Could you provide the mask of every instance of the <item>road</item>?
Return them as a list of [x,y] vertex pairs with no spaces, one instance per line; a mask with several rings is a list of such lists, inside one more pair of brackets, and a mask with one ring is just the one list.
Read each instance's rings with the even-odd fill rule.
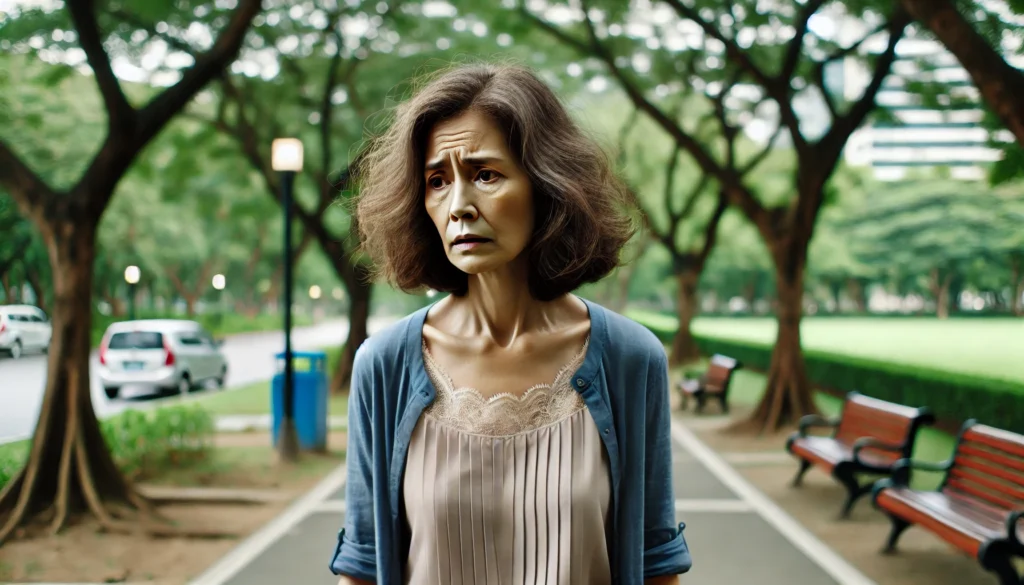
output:
[[[42,401],[46,381],[47,355],[26,355],[18,361],[0,357],[0,444],[29,437],[34,429]],[[222,349],[229,364],[228,389],[272,378],[275,372],[274,354],[283,351],[284,338],[282,331],[242,334],[228,337]],[[169,398],[155,395],[150,387],[124,387],[123,397],[110,402],[104,395],[93,370],[91,390],[93,404],[98,416],[104,418],[131,408],[149,408]],[[344,319],[292,330],[293,350],[311,350],[340,345],[348,334],[348,321]],[[375,318],[370,321],[370,333],[393,320]],[[90,361],[94,369],[97,363],[97,355],[94,351]]]

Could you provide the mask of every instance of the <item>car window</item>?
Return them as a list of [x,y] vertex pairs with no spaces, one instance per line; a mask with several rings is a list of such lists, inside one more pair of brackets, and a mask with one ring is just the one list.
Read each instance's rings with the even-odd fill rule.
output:
[[193,347],[202,345],[202,340],[196,335],[192,333],[183,333],[178,335],[178,339],[181,344],[187,346]]
[[32,314],[34,315],[27,315],[26,318],[29,322],[40,323],[42,322],[42,320],[39,316]]
[[122,332],[113,334],[108,344],[108,349],[114,350],[135,349],[163,349],[163,335],[158,332]]

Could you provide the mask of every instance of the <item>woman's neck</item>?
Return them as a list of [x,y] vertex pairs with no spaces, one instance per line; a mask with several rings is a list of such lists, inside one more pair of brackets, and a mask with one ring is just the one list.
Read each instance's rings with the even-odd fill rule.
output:
[[521,335],[554,330],[564,325],[569,309],[576,301],[567,296],[553,301],[541,301],[532,296],[529,288],[527,272],[510,265],[499,270],[469,276],[467,292],[463,297],[449,297],[448,331],[460,336],[489,338],[496,345],[506,348],[511,347]]

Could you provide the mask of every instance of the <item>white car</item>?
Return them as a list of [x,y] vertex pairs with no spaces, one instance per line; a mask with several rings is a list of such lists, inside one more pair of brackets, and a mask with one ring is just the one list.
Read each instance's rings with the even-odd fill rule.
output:
[[184,394],[213,380],[219,388],[224,386],[228,371],[226,359],[220,350],[221,342],[217,341],[195,320],[139,320],[114,323],[105,332],[100,349],[98,374],[108,400],[117,398],[123,385],[143,385]]
[[52,335],[52,326],[48,317],[43,311],[36,307],[28,305],[5,305],[0,307],[0,351],[5,352],[15,359],[19,359],[26,351],[46,352],[49,347]]

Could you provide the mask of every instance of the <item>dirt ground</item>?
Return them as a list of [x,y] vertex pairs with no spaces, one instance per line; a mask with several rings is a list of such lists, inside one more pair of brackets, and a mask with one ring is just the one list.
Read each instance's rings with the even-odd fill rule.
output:
[[[763,437],[738,436],[723,430],[731,421],[711,405],[702,416],[676,412],[693,432],[720,455],[748,480],[837,553],[879,585],[987,585],[998,582],[995,576],[981,568],[979,564],[921,528],[911,528],[901,537],[896,555],[885,555],[880,553],[891,527],[885,514],[873,508],[869,494],[859,501],[848,519],[840,520],[839,514],[846,492],[827,474],[814,468],[805,475],[803,485],[797,488],[790,486],[798,465],[785,450],[786,437],[796,428]],[[749,409],[733,407],[732,421],[748,415]]]
[[56,536],[13,540],[0,547],[0,582],[47,583],[145,583],[155,585],[184,585],[234,548],[242,540],[283,511],[290,503],[310,489],[324,476],[344,461],[345,432],[331,432],[327,454],[305,454],[297,465],[278,464],[267,433],[257,432],[217,436],[215,455],[210,461],[146,479],[145,484],[155,486],[192,486],[273,490],[286,496],[280,500],[256,505],[168,505],[160,507],[160,512],[181,526],[197,529],[217,529],[233,533],[233,538],[217,539],[162,538],[100,532],[94,519],[85,518]]

